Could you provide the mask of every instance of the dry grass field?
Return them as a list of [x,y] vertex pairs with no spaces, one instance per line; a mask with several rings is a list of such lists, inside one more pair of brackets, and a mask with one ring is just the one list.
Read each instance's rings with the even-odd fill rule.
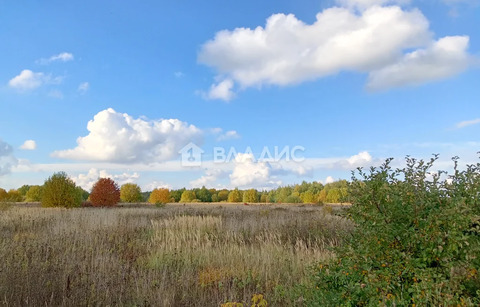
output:
[[66,306],[89,305],[164,306],[218,306],[227,302],[242,302],[247,306],[254,294],[263,294],[270,306],[302,305],[302,298],[296,291],[298,285],[310,285],[309,267],[319,260],[332,257],[329,247],[339,244],[343,235],[352,229],[348,222],[320,206],[291,205],[185,204],[176,204],[158,208],[154,206],[138,205],[133,208],[123,205],[115,208],[47,209],[33,205],[1,206],[0,211],[0,304],[8,306]]

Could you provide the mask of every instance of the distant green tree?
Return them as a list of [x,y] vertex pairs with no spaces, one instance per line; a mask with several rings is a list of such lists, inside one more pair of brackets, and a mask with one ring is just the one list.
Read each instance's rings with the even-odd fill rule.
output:
[[258,202],[258,194],[257,190],[253,189],[248,189],[250,190],[245,191],[243,195],[243,202],[250,203],[254,203]]
[[228,202],[241,202],[242,200],[242,196],[238,188],[236,188],[230,192],[228,196]]
[[17,190],[23,198],[24,200],[26,195],[26,194],[28,191],[30,187],[30,185],[23,185],[18,189]]
[[212,195],[210,191],[203,186],[202,188],[196,191],[196,198],[202,202],[211,202],[212,200]]
[[54,174],[46,180],[43,186],[43,193],[41,202],[43,207],[65,207],[69,208],[80,207],[82,200],[81,196],[76,187],[75,183],[68,176],[65,172],[59,172]]
[[77,186],[77,192],[81,195],[82,201],[87,201],[89,197],[90,193],[82,188],[83,187]]
[[120,191],[120,198],[122,202],[130,203],[134,203],[141,202],[143,199],[140,188],[137,184],[131,183],[126,183],[121,186]]
[[173,190],[170,191],[170,196],[175,202],[179,202],[181,199],[182,194],[185,190],[185,188],[181,188],[183,189]]
[[227,201],[228,199],[229,191],[225,189],[218,192],[218,201]]

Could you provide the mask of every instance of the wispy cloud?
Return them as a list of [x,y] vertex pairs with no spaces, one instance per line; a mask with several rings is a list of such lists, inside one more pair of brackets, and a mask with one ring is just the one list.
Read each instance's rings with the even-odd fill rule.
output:
[[72,53],[65,52],[55,55],[52,56],[48,58],[42,58],[36,61],[38,64],[45,65],[58,61],[62,62],[66,62],[74,60],[74,56]]
[[90,88],[89,82],[83,82],[80,84],[79,85],[77,89],[79,93],[84,94],[89,90],[89,86]]
[[474,125],[480,124],[480,118],[478,118],[476,119],[463,121],[456,124],[456,128],[459,129]]

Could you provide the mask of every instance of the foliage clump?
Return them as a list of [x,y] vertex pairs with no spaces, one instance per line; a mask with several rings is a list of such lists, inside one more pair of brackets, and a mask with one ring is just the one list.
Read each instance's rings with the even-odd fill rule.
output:
[[405,169],[391,169],[391,158],[378,168],[371,168],[369,172],[358,169],[359,180],[354,176],[351,185],[352,206],[347,215],[356,223],[356,228],[345,244],[336,250],[338,256],[335,260],[320,264],[317,269],[315,294],[312,302],[326,306],[457,306],[478,306],[480,302],[480,201],[478,197],[480,190],[480,164],[468,166],[465,171],[458,171],[456,157],[454,174],[448,177],[445,172],[432,172],[437,155],[428,162],[407,157]]
[[142,193],[140,188],[137,184],[131,183],[126,183],[121,186],[120,191],[120,198],[122,202],[131,203],[135,203],[140,202],[143,200]]
[[59,172],[55,173],[45,181],[43,186],[41,200],[41,205],[44,207],[61,207],[72,208],[81,206],[82,197],[73,180],[69,178],[65,172]]
[[170,203],[170,193],[169,189],[163,188],[159,188],[161,189],[154,189],[151,193],[148,202],[152,204],[159,204],[159,205],[168,203],[169,201]]
[[100,178],[94,185],[90,194],[89,199],[93,206],[115,206],[120,200],[120,190],[117,184],[112,179],[108,178]]

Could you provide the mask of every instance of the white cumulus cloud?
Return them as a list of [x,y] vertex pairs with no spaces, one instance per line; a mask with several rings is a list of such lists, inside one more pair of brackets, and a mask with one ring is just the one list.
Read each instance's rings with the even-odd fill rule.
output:
[[234,83],[233,81],[229,79],[225,79],[217,84],[212,84],[210,89],[209,92],[204,95],[204,98],[211,100],[219,99],[220,100],[229,101],[234,98],[235,95],[232,89],[233,89]]
[[[466,69],[467,48],[468,37],[454,36],[433,41],[427,18],[417,9],[405,9],[398,5],[382,6],[396,1],[372,0],[342,0],[343,6],[326,9],[316,15],[316,21],[309,25],[290,14],[274,14],[268,18],[264,27],[248,28],[239,28],[218,32],[213,39],[203,44],[198,56],[198,61],[214,68],[218,72],[217,80],[224,80],[211,86],[209,97],[226,100],[233,99],[235,83],[239,85],[240,89],[265,85],[285,86],[332,75],[342,71],[350,71],[371,73],[368,87],[378,89],[386,87],[409,85],[405,82],[406,68],[423,72],[414,79],[415,84],[448,77]],[[381,82],[375,77],[381,74],[386,79]],[[429,56],[433,56],[431,63],[427,60]],[[400,76],[394,73],[395,67]]]
[[133,183],[140,177],[138,173],[134,172],[135,173],[126,173],[126,172],[119,174],[110,174],[105,170],[99,170],[95,168],[91,168],[86,174],[79,174],[76,176],[71,177],[74,182],[79,186],[88,191],[90,191],[93,186],[98,180],[100,178],[109,178],[113,180],[120,186],[126,183]]
[[20,149],[27,150],[35,150],[37,148],[37,144],[36,143],[34,140],[26,140],[20,147]]
[[10,87],[20,90],[31,90],[35,89],[39,87],[47,81],[47,76],[40,72],[37,73],[27,69],[21,71],[21,73],[13,78],[8,83]]
[[264,162],[256,161],[252,153],[238,153],[235,159],[233,172],[229,175],[231,184],[232,187],[249,188],[265,188],[273,186],[278,186],[282,182],[274,179],[271,173],[272,169],[268,162]]
[[367,86],[370,89],[386,89],[394,87],[423,84],[422,83],[448,78],[465,70],[468,66],[470,61],[470,57],[467,52],[469,37],[465,36],[452,36],[445,37],[435,42],[426,49],[420,49],[404,55],[402,59],[397,62],[374,71],[369,74],[369,80]]
[[207,169],[204,175],[197,179],[190,182],[191,187],[195,188],[199,188],[205,186],[207,187],[216,186],[217,180],[226,176],[227,172],[223,170],[219,169]]
[[53,77],[51,75],[47,75],[42,72],[34,72],[28,69],[20,71],[20,74],[11,79],[8,84],[11,88],[22,91],[27,91],[36,89],[46,84],[58,84],[62,83],[63,79],[61,76]]
[[66,159],[126,163],[133,163],[137,162],[148,163],[165,161],[176,157],[180,149],[190,142],[200,144],[204,133],[195,126],[176,119],[170,119],[150,120],[142,118],[135,118],[125,113],[119,113],[110,108],[97,113],[87,124],[88,135],[77,138],[77,147],[53,152],[52,156]]

